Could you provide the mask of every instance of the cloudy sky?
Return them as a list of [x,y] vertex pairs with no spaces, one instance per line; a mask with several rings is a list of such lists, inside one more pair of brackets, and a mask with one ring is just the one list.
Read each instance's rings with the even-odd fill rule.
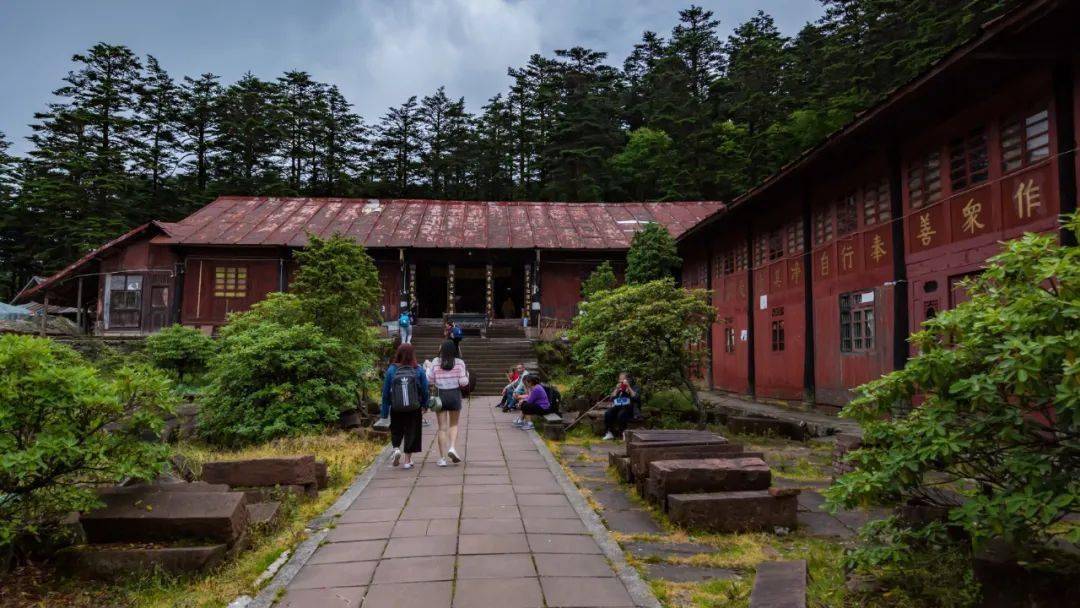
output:
[[[0,130],[7,134],[17,152],[24,152],[33,112],[43,109],[71,65],[70,56],[100,41],[127,45],[140,55],[153,54],[174,77],[212,71],[229,83],[248,70],[270,79],[289,69],[306,69],[318,80],[336,83],[365,119],[373,123],[389,106],[399,104],[412,94],[427,94],[444,83],[450,96],[465,96],[473,111],[507,86],[506,67],[522,65],[532,53],[550,54],[554,49],[580,45],[609,52],[609,60],[618,65],[645,29],[668,33],[677,20],[677,12],[691,2],[666,0],[173,0],[0,0]],[[724,35],[760,8],[773,15],[782,31],[792,35],[807,21],[818,19],[822,12],[817,0],[697,0],[719,17]]]

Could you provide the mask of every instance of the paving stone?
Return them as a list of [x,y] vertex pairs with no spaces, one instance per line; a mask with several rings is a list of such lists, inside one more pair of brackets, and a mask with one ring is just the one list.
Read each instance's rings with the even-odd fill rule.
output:
[[496,605],[502,608],[539,608],[544,605],[539,582],[537,578],[510,578],[506,579],[476,579],[456,586],[453,604],[454,608],[491,608]]
[[799,529],[807,534],[814,536],[844,538],[852,538],[856,533],[850,529],[832,515],[822,512],[809,512],[799,511],[796,516]]
[[518,505],[501,505],[479,504],[473,505],[467,504],[462,507],[461,518],[485,518],[494,519],[513,518],[515,519],[520,518],[526,507],[522,507],[520,512]]
[[664,558],[674,556],[684,557],[690,555],[716,552],[718,549],[709,545],[694,543],[668,543],[648,541],[632,541],[624,544],[624,549],[638,558],[645,559],[652,557]]
[[557,494],[527,494],[519,496],[517,501],[520,506],[571,506],[565,495]]
[[602,552],[592,536],[578,535],[538,534],[527,534],[529,547],[533,553],[555,553],[578,554],[598,554]]
[[796,525],[797,508],[796,495],[784,492],[777,495],[769,491],[741,491],[705,493],[673,494],[668,495],[669,516],[672,522],[691,529],[722,533],[760,531],[770,531],[778,527],[793,529]]
[[373,561],[321,564],[306,564],[289,583],[289,587],[293,589],[308,589],[333,588],[355,586],[366,586],[370,582],[377,563]]
[[342,542],[381,539],[385,539],[390,537],[394,522],[375,522],[373,523],[343,524],[339,524],[329,532],[326,538],[328,542]]
[[580,554],[575,555],[569,554],[539,554],[534,557],[537,571],[541,577],[611,577],[616,576],[610,565],[602,555]]
[[502,485],[510,483],[511,479],[509,475],[493,474],[485,474],[483,475],[474,475],[466,476],[464,482],[466,486],[473,485]]
[[498,494],[513,495],[513,485],[509,484],[476,485],[464,486],[464,495],[496,495]]
[[467,494],[463,496],[462,503],[463,507],[474,506],[513,506],[518,504],[518,498],[516,494],[509,494],[500,492],[496,494],[483,494],[477,495]]
[[379,562],[374,574],[373,584],[434,581],[448,581],[453,579],[454,575],[455,557],[451,555],[444,556],[432,556],[385,559]]
[[659,534],[663,532],[663,528],[644,510],[634,509],[633,510],[611,511],[605,509],[601,514],[608,528],[616,532],[627,534]]
[[346,510],[338,519],[338,523],[368,523],[392,521],[396,521],[401,511],[401,508],[387,508],[383,509],[354,509]]
[[588,532],[583,523],[578,519],[529,518],[524,520],[525,531],[532,533],[565,534],[587,534]]
[[[536,576],[537,572],[533,564],[533,556],[526,554],[502,554],[498,555],[459,555],[457,565],[457,580],[496,578],[495,579],[530,577]],[[604,566],[609,572],[610,568],[605,562]]]
[[437,536],[456,535],[458,532],[458,520],[452,519],[436,519],[430,520],[427,531],[427,536]]
[[391,538],[388,542],[383,558],[409,557],[443,555],[453,555],[457,550],[457,536],[426,536],[420,537]]
[[521,519],[462,519],[460,523],[460,534],[491,534],[514,533],[520,534],[525,532]]
[[386,544],[386,540],[364,541],[329,543],[319,547],[308,562],[308,564],[320,564],[377,560],[381,556]]
[[563,491],[560,485],[554,482],[542,484],[514,484],[514,491],[519,495],[555,494],[563,497]]
[[723,580],[731,580],[739,578],[739,573],[729,569],[695,566],[681,564],[653,563],[645,566],[650,578],[655,578],[673,582],[703,582],[716,579]]
[[750,608],[806,608],[807,563],[803,560],[792,561],[781,561],[765,562],[758,564],[753,588],[750,599]]
[[552,608],[575,607],[587,607],[594,608],[631,606],[634,602],[618,578],[585,578],[545,577],[540,579],[547,605]]
[[365,605],[369,608],[450,608],[451,604],[452,583],[448,581],[441,582],[391,583],[372,585],[364,599]]
[[349,510],[386,509],[399,509],[406,504],[406,497],[384,496],[369,497],[362,495],[350,505]]
[[391,538],[416,537],[422,537],[427,535],[429,523],[437,520],[402,520],[396,522],[391,534]]
[[826,499],[820,493],[812,491],[802,491],[797,500],[799,511],[822,511]]
[[363,499],[380,498],[395,498],[404,501],[404,499],[410,495],[412,488],[408,486],[398,486],[400,487],[374,488],[369,490],[365,490],[362,495]]
[[463,534],[459,537],[458,552],[460,555],[529,553],[529,545],[524,534]]
[[348,587],[346,588],[320,589],[289,589],[281,599],[275,604],[273,608],[358,608],[366,591],[366,587]]
[[636,504],[627,496],[625,492],[612,484],[607,484],[606,486],[597,489],[592,492],[592,498],[599,503],[605,511],[616,510],[628,510],[638,508]]
[[401,519],[457,519],[460,514],[460,507],[452,506],[447,506],[433,507],[408,505],[402,513]]

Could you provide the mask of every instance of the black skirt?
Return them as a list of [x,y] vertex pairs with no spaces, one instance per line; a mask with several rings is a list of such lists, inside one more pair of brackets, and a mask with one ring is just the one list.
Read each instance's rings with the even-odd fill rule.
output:
[[439,396],[442,402],[442,411],[460,411],[462,408],[462,393],[461,389],[439,389]]

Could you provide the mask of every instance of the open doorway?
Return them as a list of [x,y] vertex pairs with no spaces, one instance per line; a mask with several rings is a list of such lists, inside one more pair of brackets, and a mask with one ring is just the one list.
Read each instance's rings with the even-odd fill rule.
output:
[[521,317],[524,304],[524,270],[509,266],[494,266],[493,271],[493,282],[494,316],[501,319],[516,319]]
[[443,264],[419,263],[417,269],[416,295],[417,299],[417,316],[423,318],[441,318],[446,311],[447,297],[447,265]]

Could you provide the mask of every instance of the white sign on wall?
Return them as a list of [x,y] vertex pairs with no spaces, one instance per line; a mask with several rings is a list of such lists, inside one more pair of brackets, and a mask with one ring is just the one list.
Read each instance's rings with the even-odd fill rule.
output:
[[860,300],[861,303],[869,303],[874,302],[875,296],[875,291],[871,291],[867,292],[861,293]]
[[767,301],[767,294],[762,294],[759,299],[759,307],[761,310],[765,310],[768,306]]
[[740,333],[740,341],[746,342],[748,339],[748,330],[746,329],[742,329]]

